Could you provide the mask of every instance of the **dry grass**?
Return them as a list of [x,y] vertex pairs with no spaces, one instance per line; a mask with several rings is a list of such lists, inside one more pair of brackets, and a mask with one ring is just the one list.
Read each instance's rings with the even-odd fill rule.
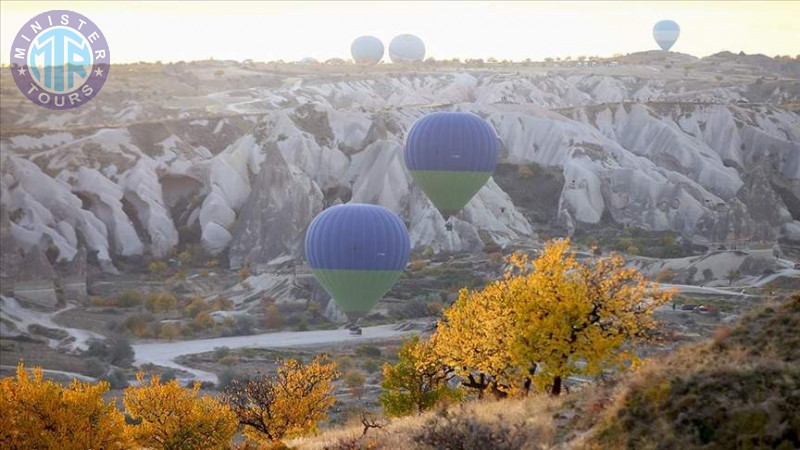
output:
[[[487,448],[485,442],[495,443],[491,448],[503,448],[503,442],[510,441],[513,446],[508,448],[552,448],[556,437],[556,425],[554,417],[566,398],[557,398],[541,395],[522,399],[474,401],[427,413],[393,420],[381,429],[370,429],[362,438],[363,426],[359,423],[344,428],[325,431],[318,435],[297,439],[287,442],[290,447],[303,450],[392,448],[397,449],[424,448],[446,448],[480,449]],[[455,441],[461,446],[454,446]]]
[[767,306],[747,316],[735,328],[719,330],[712,341],[681,349],[662,362],[652,364],[629,377],[613,406],[606,411],[598,427],[582,442],[573,442],[572,446],[580,448],[781,448],[800,448],[800,417],[796,413],[800,408],[800,338],[800,295],[781,304]]

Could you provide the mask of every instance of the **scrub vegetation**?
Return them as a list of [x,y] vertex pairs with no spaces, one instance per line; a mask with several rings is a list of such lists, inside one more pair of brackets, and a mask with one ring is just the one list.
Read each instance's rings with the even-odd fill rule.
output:
[[[123,392],[121,406],[104,398],[110,384],[75,381],[68,386],[44,380],[40,368],[30,372],[20,363],[15,376],[0,380],[0,443],[11,448],[93,447],[188,448],[306,448],[310,449],[407,448],[609,448],[701,447],[726,448],[796,448],[800,442],[797,418],[800,345],[800,295],[749,314],[737,325],[720,327],[710,341],[684,347],[664,357],[642,359],[635,349],[660,335],[653,313],[672,299],[674,293],[660,290],[616,255],[577,260],[568,240],[553,240],[534,260],[520,252],[508,257],[505,276],[476,290],[462,289],[453,305],[443,307],[436,329],[428,336],[410,338],[394,352],[374,345],[359,345],[348,357],[317,356],[305,362],[292,356],[277,364],[273,371],[228,381],[218,397],[202,393],[200,384],[181,386],[172,373],[147,377],[142,373]],[[344,397],[358,403],[378,371],[381,376],[379,400],[384,417],[354,407],[340,428],[323,428]],[[245,354],[220,347],[209,357],[234,368]],[[156,296],[142,299],[145,305],[172,304]],[[96,348],[97,359],[112,361],[109,345],[104,353]],[[116,364],[131,360],[121,344]],[[386,358],[381,371],[376,361]]]

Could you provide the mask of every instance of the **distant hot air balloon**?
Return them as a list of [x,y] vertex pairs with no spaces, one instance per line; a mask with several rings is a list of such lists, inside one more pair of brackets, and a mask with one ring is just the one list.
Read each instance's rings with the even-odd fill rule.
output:
[[382,59],[384,52],[384,45],[379,39],[373,36],[361,36],[354,40],[351,46],[351,54],[354,61],[358,64],[377,64]]
[[653,36],[660,47],[665,51],[669,51],[670,49],[678,39],[680,32],[680,28],[678,24],[671,20],[663,20],[656,23],[653,29]]
[[403,63],[418,62],[423,60],[425,55],[425,46],[422,40],[417,36],[409,34],[401,34],[392,39],[389,46],[389,55],[393,63]]
[[315,277],[353,323],[372,309],[397,280],[407,265],[410,251],[410,239],[404,222],[395,214],[384,207],[364,204],[346,204],[332,207],[317,215],[308,228],[305,240],[306,258]]
[[455,112],[436,112],[424,116],[414,124],[406,140],[404,156],[406,165],[413,178],[446,219],[460,211],[488,180],[498,160],[498,145],[496,133],[487,122],[474,114]]

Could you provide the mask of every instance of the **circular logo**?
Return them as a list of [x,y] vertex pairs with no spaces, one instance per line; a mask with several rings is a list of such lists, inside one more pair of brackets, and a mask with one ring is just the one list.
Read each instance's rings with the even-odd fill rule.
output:
[[65,110],[80,107],[97,94],[107,79],[110,67],[110,53],[107,42],[102,32],[91,20],[76,12],[64,10],[52,10],[38,15],[33,18],[20,29],[13,42],[10,59],[12,75],[18,87],[27,98],[43,107],[54,110]]

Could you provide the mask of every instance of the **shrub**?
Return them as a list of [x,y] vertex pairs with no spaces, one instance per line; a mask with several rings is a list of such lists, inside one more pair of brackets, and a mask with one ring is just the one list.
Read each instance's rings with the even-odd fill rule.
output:
[[462,407],[454,411],[443,410],[426,420],[419,431],[414,437],[415,442],[430,448],[465,449],[501,449],[550,448],[553,432],[546,424],[529,421],[483,420],[473,412]]
[[232,385],[233,381],[238,381],[244,383],[249,379],[236,369],[229,367],[227,367],[218,374],[217,388],[221,390],[225,389]]
[[208,330],[213,329],[216,324],[214,319],[208,311],[202,311],[195,317],[192,323],[198,330]]
[[116,306],[123,308],[127,308],[139,306],[143,303],[143,297],[141,293],[137,291],[131,290],[125,290],[117,299]]
[[377,358],[382,356],[381,349],[373,345],[362,345],[356,348],[355,353],[357,356],[362,357]]
[[132,443],[126,434],[124,415],[118,411],[113,401],[106,402],[103,395],[109,390],[106,383],[93,384],[74,381],[69,387],[44,379],[42,368],[34,368],[32,376],[21,363],[17,367],[16,377],[0,378],[0,447],[12,449],[39,449],[132,448]]
[[249,265],[245,265],[238,269],[237,274],[243,281],[251,276],[251,273]]
[[288,360],[279,367],[275,375],[244,383],[234,382],[225,390],[224,398],[244,426],[244,435],[258,440],[273,442],[307,433],[317,428],[317,423],[327,417],[328,410],[332,407],[336,399],[332,394],[333,388],[332,382],[339,374],[334,363],[330,363],[325,356],[318,356],[310,364],[302,364],[295,360]]
[[171,368],[166,368],[160,376],[160,379],[165,383],[172,381],[177,379],[177,374],[175,370]]
[[250,316],[246,314],[241,315],[237,315],[235,320],[236,328],[238,334],[243,335],[249,335],[253,333],[254,319]]
[[127,388],[124,395],[124,404],[127,412],[137,424],[130,428],[129,433],[139,446],[147,448],[180,449],[207,448],[226,448],[238,427],[237,419],[228,406],[209,396],[199,396],[200,383],[195,383],[191,389],[181,388],[176,380],[163,383],[157,375],[146,381],[141,373],[136,376],[141,386]]
[[199,297],[194,297],[188,305],[184,309],[184,316],[195,318],[200,312],[205,311],[210,309],[209,305],[203,298]]
[[172,322],[161,325],[160,338],[164,340],[171,341],[175,339],[180,335],[181,331],[181,327],[179,323]]
[[677,274],[674,270],[667,268],[663,268],[665,269],[660,270],[656,276],[656,281],[659,283],[670,283],[674,281],[677,275]]
[[344,372],[348,372],[354,367],[354,363],[351,357],[345,355],[341,355],[343,356],[338,357],[336,361],[338,369]]
[[108,367],[103,361],[96,357],[91,357],[84,360],[84,373],[90,376],[95,378],[99,378],[106,374]]
[[151,275],[164,276],[167,272],[169,268],[165,262],[161,261],[157,261],[155,262],[151,262],[148,266],[148,270]]
[[378,361],[371,359],[362,363],[362,368],[365,372],[369,374],[373,374],[377,372],[380,368],[380,365]]
[[345,384],[354,396],[360,400],[363,396],[365,389],[365,384],[366,380],[364,376],[361,372],[355,370],[349,372],[345,375],[343,380]]
[[123,389],[129,386],[127,375],[120,369],[114,369],[108,374],[101,379],[106,382],[110,385],[111,389]]
[[145,305],[148,310],[152,312],[162,312],[176,310],[178,302],[176,297],[170,293],[166,292],[161,292],[159,293],[149,293],[145,301]]
[[108,306],[106,301],[103,297],[99,296],[91,296],[90,299],[90,305],[93,307],[99,307]]
[[497,251],[495,252],[489,253],[489,259],[492,263],[497,264],[502,264],[504,260],[504,255],[501,251]]
[[217,360],[217,364],[218,363],[225,366],[232,366],[239,362],[239,358],[233,355],[227,355]]
[[386,363],[383,368],[383,381],[381,385],[383,391],[379,398],[381,404],[387,416],[399,416],[418,413],[431,408],[443,400],[458,398],[458,393],[446,383],[450,377],[450,370],[443,365],[435,354],[432,343],[428,341],[423,341],[416,335],[404,343],[398,355],[399,361],[393,365]]
[[83,355],[89,357],[96,357],[111,364],[119,366],[128,366],[133,362],[135,354],[129,341],[124,336],[114,336],[103,341],[92,341]]
[[148,313],[144,314],[137,314],[129,317],[125,320],[124,325],[127,330],[135,336],[141,338],[147,337],[148,329],[149,326],[154,319],[152,315]]
[[271,329],[280,329],[283,325],[283,319],[277,306],[273,304],[268,307],[267,306],[265,324],[266,328]]
[[215,361],[218,361],[223,358],[230,355],[231,354],[231,350],[230,348],[226,346],[221,346],[223,347],[214,347],[212,356]]

